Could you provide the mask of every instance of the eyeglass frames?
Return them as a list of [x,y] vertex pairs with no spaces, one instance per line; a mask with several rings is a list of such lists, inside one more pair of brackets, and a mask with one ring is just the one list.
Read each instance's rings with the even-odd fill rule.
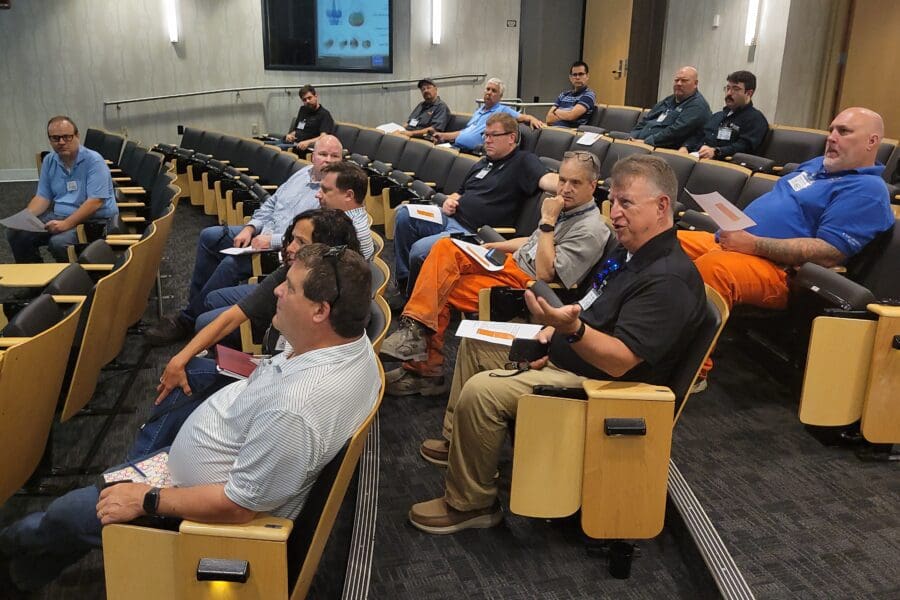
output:
[[75,136],[74,134],[65,134],[63,135],[48,135],[49,140],[54,143],[65,142],[69,142],[73,140]]
[[563,154],[563,160],[577,159],[582,162],[592,162],[595,168],[600,169],[600,162],[598,157],[591,152],[583,151],[568,151]]

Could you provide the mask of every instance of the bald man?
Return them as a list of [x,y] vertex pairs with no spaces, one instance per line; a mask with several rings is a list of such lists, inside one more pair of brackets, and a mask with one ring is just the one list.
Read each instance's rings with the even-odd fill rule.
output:
[[312,156],[312,164],[297,171],[274,192],[253,214],[246,226],[213,226],[204,229],[199,236],[195,264],[192,277],[187,306],[178,313],[163,317],[158,324],[146,331],[145,335],[148,342],[154,345],[163,345],[187,338],[193,334],[195,318],[206,311],[205,300],[209,292],[237,285],[250,276],[252,270],[250,255],[233,256],[221,254],[221,250],[232,247],[241,248],[249,246],[259,250],[279,250],[281,245],[281,236],[296,215],[307,210],[319,208],[318,193],[322,176],[322,169],[327,165],[342,160],[342,143],[334,135],[322,134],[317,140]]
[[881,116],[864,108],[847,108],[830,123],[825,154],[801,164],[795,171],[781,178],[770,192],[755,200],[744,210],[757,224],[741,231],[710,233],[682,231],[677,234],[684,250],[695,263],[705,282],[721,293],[729,305],[746,304],[775,309],[785,309],[788,300],[787,267],[796,267],[808,262],[830,267],[843,264],[880,233],[892,227],[894,223],[887,187],[881,176],[884,166],[876,163],[876,154],[885,130]]
[[674,76],[673,93],[656,104],[631,132],[632,137],[655,147],[677,149],[684,145],[686,140],[702,129],[712,115],[709,105],[698,89],[699,82],[697,70],[693,67],[686,66],[679,69]]

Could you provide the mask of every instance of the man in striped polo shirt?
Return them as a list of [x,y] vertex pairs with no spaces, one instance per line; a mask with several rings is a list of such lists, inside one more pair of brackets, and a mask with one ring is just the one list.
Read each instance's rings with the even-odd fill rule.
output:
[[32,514],[0,530],[0,590],[34,590],[44,585],[90,550],[101,545],[102,525],[128,522],[144,515],[162,515],[204,522],[245,523],[261,512],[292,519],[300,512],[319,472],[341,449],[371,411],[378,397],[380,375],[374,351],[365,333],[370,303],[371,275],[367,262],[356,252],[312,243],[299,251],[285,281],[275,290],[279,305],[273,322],[289,344],[283,353],[262,361],[248,379],[237,381],[212,395],[188,417],[168,452],[168,472],[173,486],[160,489],[144,483],[119,483],[100,491],[96,485],[78,489],[53,501],[45,511]]
[[548,125],[576,128],[587,123],[593,114],[596,101],[595,92],[587,86],[589,78],[589,67],[584,61],[577,61],[571,64],[569,78],[573,89],[563,91],[549,110],[545,119]]

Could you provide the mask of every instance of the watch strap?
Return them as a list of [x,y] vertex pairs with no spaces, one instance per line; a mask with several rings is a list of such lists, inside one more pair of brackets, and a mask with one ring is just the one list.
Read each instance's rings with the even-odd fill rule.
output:
[[160,487],[152,487],[149,491],[145,493],[142,506],[144,511],[149,515],[153,515],[157,514],[160,498]]
[[573,333],[567,336],[566,339],[567,343],[572,344],[577,342],[581,340],[585,334],[586,328],[586,323],[582,320],[580,320],[580,325],[578,329]]

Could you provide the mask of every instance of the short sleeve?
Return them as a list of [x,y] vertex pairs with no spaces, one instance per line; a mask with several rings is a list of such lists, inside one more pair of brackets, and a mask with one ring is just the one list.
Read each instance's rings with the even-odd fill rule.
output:
[[861,177],[840,191],[840,198],[829,205],[823,214],[816,231],[816,237],[825,241],[832,245],[848,258],[856,254],[878,234],[889,228],[895,222],[889,205],[889,195],[883,181],[879,178],[872,176]]
[[104,200],[109,199],[113,194],[110,188],[111,184],[111,175],[109,169],[101,159],[93,159],[92,157],[87,173],[85,187],[86,198],[94,198]]
[[51,201],[53,200],[53,194],[50,182],[51,158],[52,154],[47,154],[43,160],[36,195]]

